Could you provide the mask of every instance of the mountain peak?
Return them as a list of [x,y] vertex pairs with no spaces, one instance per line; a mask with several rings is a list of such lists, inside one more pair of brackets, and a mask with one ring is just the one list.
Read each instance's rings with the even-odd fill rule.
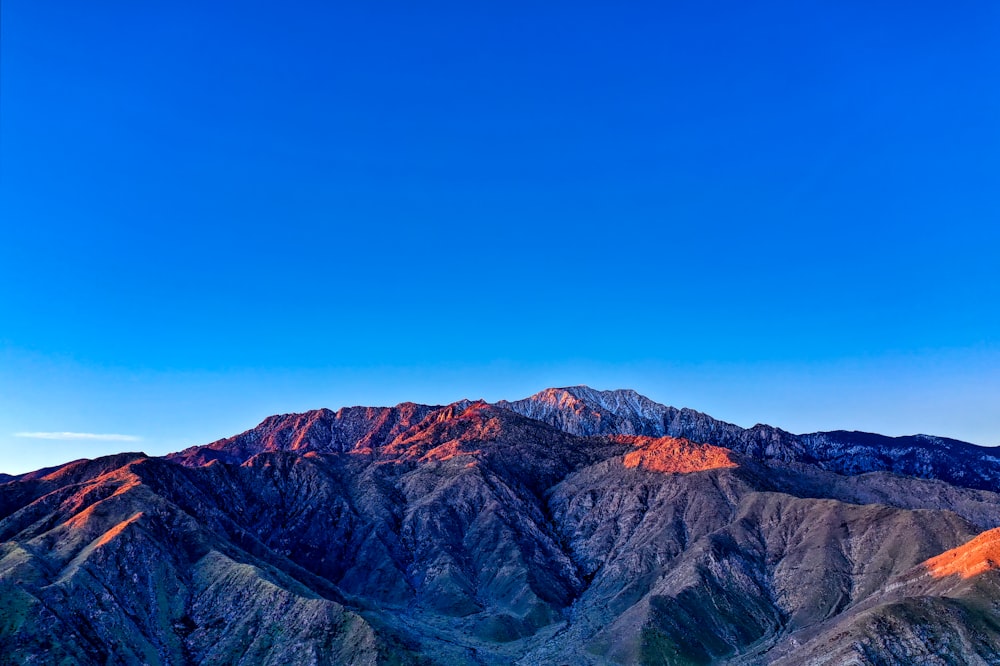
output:
[[609,390],[598,390],[585,385],[578,385],[566,387],[553,387],[545,389],[526,399],[552,403],[579,401],[594,406],[598,406],[608,409],[612,409],[624,403],[638,404],[651,401],[634,390],[625,388]]
[[527,398],[515,401],[500,401],[496,405],[534,419],[540,420],[575,435],[615,434],[661,436],[665,435],[664,418],[677,412],[676,409],[658,404],[630,389],[602,391],[581,385],[568,387],[546,389]]

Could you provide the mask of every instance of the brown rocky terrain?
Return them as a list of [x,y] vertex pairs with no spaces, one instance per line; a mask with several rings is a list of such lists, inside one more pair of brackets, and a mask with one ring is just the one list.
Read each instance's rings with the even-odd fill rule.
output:
[[[349,408],[270,417],[247,433],[161,458],[127,453],[23,475],[0,485],[0,663],[79,664],[909,664],[1000,664],[1000,539],[1000,501],[989,450],[944,440],[819,434],[799,437],[761,425],[747,431],[689,410],[664,407],[630,391],[606,392],[555,388],[514,404],[461,401],[444,407]],[[978,460],[976,470],[948,470],[940,466],[955,457]],[[919,474],[901,474],[898,467],[920,463]],[[865,464],[841,463],[849,450]]]

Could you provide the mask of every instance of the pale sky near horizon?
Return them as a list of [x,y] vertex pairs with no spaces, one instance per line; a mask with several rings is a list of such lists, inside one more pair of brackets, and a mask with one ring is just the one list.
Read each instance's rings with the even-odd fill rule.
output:
[[854,428],[894,435],[925,432],[993,446],[1000,440],[1000,94],[1000,10],[995,3],[814,2],[620,3],[335,3],[81,3],[8,0],[0,11],[0,472],[13,473],[130,448],[157,455],[237,433],[273,413],[358,404],[519,398],[550,386],[630,387],[661,403],[688,406],[740,425],[764,422],[795,432]]

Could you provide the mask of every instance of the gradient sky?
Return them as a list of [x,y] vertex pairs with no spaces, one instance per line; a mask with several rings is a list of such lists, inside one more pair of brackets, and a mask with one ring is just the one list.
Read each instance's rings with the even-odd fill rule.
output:
[[763,421],[797,432],[842,428],[898,434],[925,432],[1000,445],[1000,9],[995,2],[844,2],[455,3],[99,2],[4,0],[0,41],[0,471],[12,473],[123,449],[159,454],[234,434],[275,413],[345,405],[517,398],[552,385],[630,386],[663,403],[692,407],[743,426]]

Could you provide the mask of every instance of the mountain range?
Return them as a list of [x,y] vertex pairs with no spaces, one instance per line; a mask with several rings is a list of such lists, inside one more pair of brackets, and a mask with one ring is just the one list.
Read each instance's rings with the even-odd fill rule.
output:
[[843,431],[796,435],[764,424],[745,429],[692,410],[663,406],[630,390],[600,391],[583,386],[552,389],[512,402],[461,401],[445,406],[352,407],[273,416],[242,434],[161,457],[124,453],[0,479],[0,664],[677,664],[782,665],[1000,664],[1000,456],[993,449],[929,435],[898,437]]

